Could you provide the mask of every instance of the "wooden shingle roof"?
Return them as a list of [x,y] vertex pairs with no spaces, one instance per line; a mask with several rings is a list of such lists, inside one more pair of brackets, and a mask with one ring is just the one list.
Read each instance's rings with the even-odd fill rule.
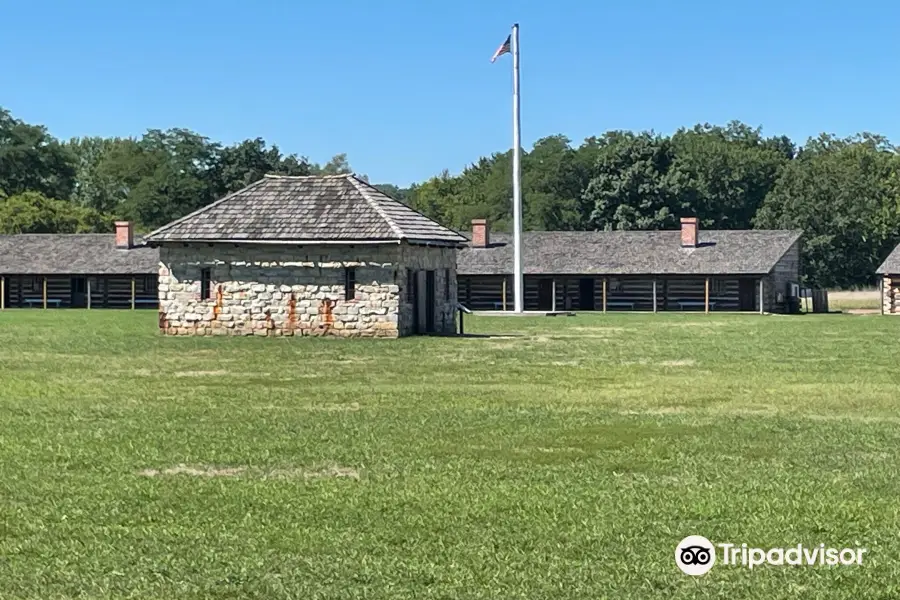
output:
[[[524,232],[522,243],[524,270],[525,274],[588,275],[756,275],[769,273],[795,242],[800,239],[802,232],[791,230],[709,230],[699,232],[699,245],[691,248],[681,247],[680,231],[546,232]],[[490,246],[486,248],[466,247],[458,255],[457,272],[462,275],[493,275],[513,273],[513,257],[512,236],[501,233],[490,233]]]
[[344,243],[398,242],[429,243],[456,245],[466,242],[465,238],[384,194],[374,187],[353,175],[319,176],[268,176],[226,197],[150,233],[145,238],[149,243],[174,242]]
[[885,260],[876,272],[877,274],[894,275],[900,274],[900,246],[899,244]]
[[116,234],[17,234],[13,235],[0,235],[0,275],[156,275],[159,268],[159,250],[143,245],[139,236],[134,239],[135,245],[128,249],[116,248]]

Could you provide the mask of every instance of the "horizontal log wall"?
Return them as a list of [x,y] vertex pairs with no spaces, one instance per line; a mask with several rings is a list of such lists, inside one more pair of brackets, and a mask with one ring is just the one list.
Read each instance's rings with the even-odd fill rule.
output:
[[[90,286],[90,298],[91,308],[131,308],[132,277],[128,276],[88,276],[86,284]],[[43,286],[44,276],[20,275],[6,275],[5,279],[6,297],[6,306],[12,308],[43,307]],[[48,308],[64,308],[71,307],[73,302],[72,285],[72,276],[51,275],[46,277]],[[158,307],[157,276],[137,275],[135,279],[135,308],[154,308]],[[87,306],[87,288],[81,305]]]
[[882,279],[882,289],[883,299],[882,310],[884,314],[895,315],[900,314],[900,275],[885,275]]
[[[657,279],[656,311],[703,311],[706,294],[706,277],[689,278],[672,277]],[[636,277],[607,277],[607,311],[650,311],[654,310],[653,297],[653,279]],[[502,310],[502,276],[459,276],[459,301],[473,310]],[[555,310],[586,310],[581,306],[580,283],[582,279],[594,279],[594,310],[603,311],[603,277],[557,276],[555,280],[556,300]],[[737,311],[741,309],[738,278],[710,277],[710,311]],[[541,280],[551,282],[554,278],[549,276],[525,276],[525,310],[549,310],[552,306],[539,306]],[[507,276],[506,309],[512,311],[514,298],[511,278]],[[752,309],[748,304],[746,310],[758,311],[758,280],[753,280],[754,297]]]
[[[480,311],[493,310],[502,310],[502,306],[496,303],[502,303],[503,295],[503,276],[459,276],[457,288],[459,302],[471,309]],[[513,292],[511,284],[511,278],[507,278],[507,309],[511,310],[513,306]]]

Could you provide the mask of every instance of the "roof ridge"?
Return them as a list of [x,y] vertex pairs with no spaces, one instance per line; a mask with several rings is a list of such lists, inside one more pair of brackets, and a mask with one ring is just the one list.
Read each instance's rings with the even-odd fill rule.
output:
[[339,174],[323,175],[319,174],[301,175],[285,175],[270,173],[264,174],[264,178],[277,179],[295,179],[299,180],[308,179],[334,179],[349,178],[355,176],[352,174]]
[[[360,194],[363,198],[378,214],[388,225],[395,234],[401,239],[407,238],[402,230],[390,217],[379,204],[377,200],[370,195],[369,189],[377,189],[353,175],[351,175],[346,178]],[[394,202],[398,202],[386,195],[385,197]]]
[[220,199],[200,208],[155,230],[143,235],[144,240],[152,241],[150,238],[168,230],[190,218],[213,208],[227,201],[238,194],[257,186],[265,181],[265,176],[245,187],[230,193]]

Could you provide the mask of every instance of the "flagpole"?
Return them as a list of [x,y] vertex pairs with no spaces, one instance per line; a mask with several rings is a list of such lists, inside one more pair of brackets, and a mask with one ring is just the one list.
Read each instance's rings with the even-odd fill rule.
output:
[[523,313],[524,296],[523,290],[522,233],[522,200],[521,196],[520,133],[521,124],[520,119],[519,42],[519,24],[514,24],[512,30],[512,39],[511,48],[513,56],[513,208],[514,246],[514,312]]

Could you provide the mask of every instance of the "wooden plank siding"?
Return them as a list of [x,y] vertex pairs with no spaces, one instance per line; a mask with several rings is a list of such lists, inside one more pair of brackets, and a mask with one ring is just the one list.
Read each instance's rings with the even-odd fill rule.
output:
[[801,264],[801,241],[797,240],[788,250],[776,264],[770,276],[766,278],[764,292],[766,304],[765,309],[770,312],[787,312],[787,300],[790,290],[790,284],[800,284],[799,276]]
[[[581,279],[593,279],[593,311],[603,311],[603,283],[605,278],[607,285],[607,311],[653,311],[653,277],[593,276],[525,276],[525,296],[524,309],[529,311],[550,310],[551,306],[541,306],[539,302],[541,281],[550,282],[555,280],[556,310],[586,310],[581,305]],[[706,277],[657,277],[656,311],[703,311],[706,294]],[[458,279],[459,301],[471,309],[482,311],[501,310],[503,276],[476,276],[460,275]],[[710,311],[741,311],[740,296],[740,277],[710,277]],[[512,284],[508,282],[507,310],[513,309]],[[753,306],[744,306],[745,311],[758,310],[758,295],[754,295]],[[758,286],[758,278],[745,278],[753,284]],[[683,306],[678,302],[688,302],[691,306]]]
[[[85,285],[90,285],[90,308],[130,308],[132,277],[123,275],[109,276],[61,275],[46,275],[48,308],[69,308],[73,305],[72,278],[85,278]],[[42,308],[44,275],[6,275],[6,308]],[[135,275],[135,308],[158,308],[157,277],[153,275]],[[87,287],[80,302],[81,307],[87,307]]]

